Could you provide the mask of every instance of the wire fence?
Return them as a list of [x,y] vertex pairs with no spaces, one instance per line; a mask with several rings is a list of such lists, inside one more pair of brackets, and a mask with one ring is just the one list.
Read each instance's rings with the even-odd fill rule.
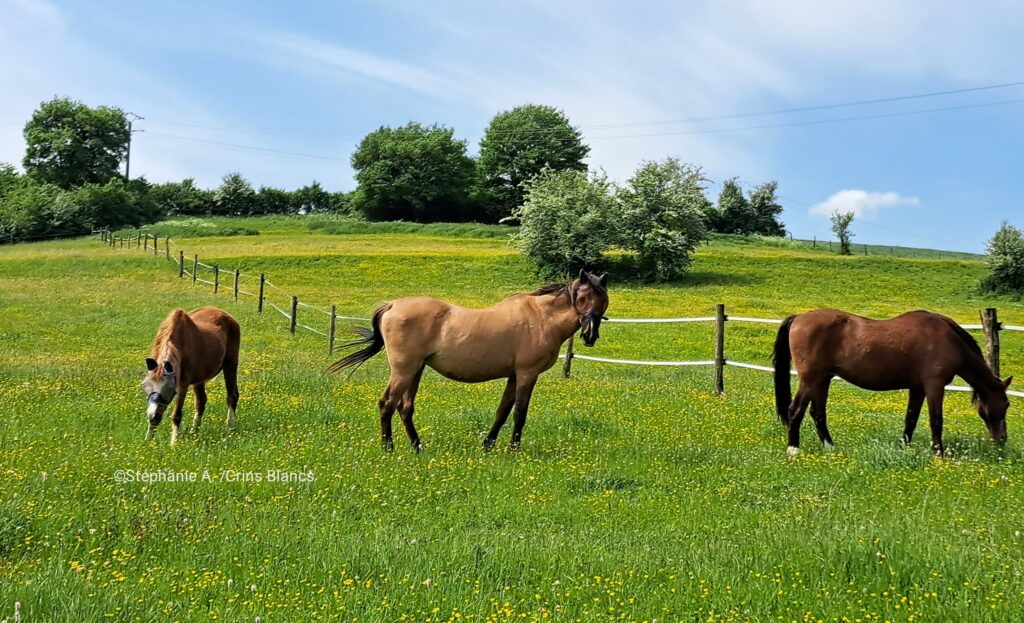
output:
[[[716,335],[715,358],[710,360],[674,361],[620,359],[574,354],[572,337],[567,343],[566,352],[559,357],[563,360],[563,376],[570,377],[573,361],[581,360],[607,364],[642,366],[713,367],[715,372],[715,389],[718,394],[724,393],[724,370],[728,366],[750,370],[774,373],[774,367],[726,359],[725,344],[726,323],[730,322],[781,325],[783,319],[776,319],[726,315],[724,305],[718,304],[715,316],[672,318],[611,318],[606,322],[623,323],[689,323],[714,322]],[[962,328],[969,330],[980,330],[984,332],[986,345],[986,359],[996,375],[1000,373],[999,351],[1001,331],[1024,331],[1024,326],[999,324],[995,308],[986,308],[980,312],[982,324],[960,324]],[[974,391],[968,386],[950,385],[945,388],[951,391]],[[1007,394],[1024,398],[1024,392],[1009,390]],[[797,376],[796,371],[790,370],[790,375]]]
[[[187,258],[183,249],[177,248],[176,253],[172,253],[173,241],[168,237],[161,237],[141,231],[126,237],[115,237],[108,231],[100,231],[99,238],[109,246],[116,249],[138,250],[174,262],[180,279],[188,278],[193,285],[201,284],[212,287],[212,294],[229,293],[237,303],[240,296],[256,299],[258,313],[262,313],[265,307],[278,313],[287,320],[291,334],[300,329],[326,338],[328,352],[333,353],[335,348],[336,324],[338,320],[361,322],[369,322],[368,317],[338,315],[335,304],[328,309],[305,302],[269,281],[264,273],[254,274],[236,269],[232,271],[222,270],[219,265],[201,262],[198,255]],[[299,309],[326,317],[325,326],[319,327],[311,320],[299,322]],[[242,283],[255,283],[258,278],[258,288],[255,292],[241,288]]]
[[[559,356],[563,361],[563,375],[569,379],[573,362],[579,360],[603,364],[666,367],[714,367],[715,391],[719,394],[724,393],[724,373],[726,366],[764,372],[774,372],[773,367],[727,359],[725,355],[726,322],[780,325],[784,320],[743,316],[726,316],[724,304],[718,304],[714,316],[659,318],[609,318],[608,323],[642,324],[715,323],[715,351],[713,360],[671,361],[611,358],[576,354],[573,349],[573,338],[568,339],[565,352]],[[371,318],[356,316],[338,315],[335,304],[328,309],[304,302],[268,280],[264,272],[258,273],[258,292],[242,291],[240,284],[243,278],[252,279],[256,276],[236,270],[232,272],[231,292],[235,301],[242,295],[256,298],[258,312],[262,313],[265,306],[277,312],[288,321],[290,331],[294,334],[299,329],[327,338],[329,354],[334,352],[337,320],[368,322]],[[214,294],[219,293],[221,286],[219,265],[200,262],[197,254],[189,261],[181,248],[175,257],[171,252],[171,239],[166,236],[163,240],[163,256],[177,264],[179,278],[189,277],[194,285],[198,283],[211,286]],[[983,330],[986,344],[986,359],[996,375],[1000,373],[1000,334],[1003,330],[1024,332],[1024,326],[1002,324],[998,321],[996,308],[985,308],[980,314],[982,323],[978,324],[960,324],[965,330]],[[161,239],[143,232],[127,237],[113,237],[109,231],[99,232],[101,239],[114,249],[133,248],[159,255]],[[299,308],[327,316],[328,324],[322,329],[298,320]],[[970,387],[951,385],[945,388],[951,391],[973,391]],[[275,297],[284,297],[288,302],[280,305],[266,292],[272,290]],[[198,276],[200,268],[211,273],[212,281]],[[1024,397],[1024,391],[1007,391],[1010,396]]]

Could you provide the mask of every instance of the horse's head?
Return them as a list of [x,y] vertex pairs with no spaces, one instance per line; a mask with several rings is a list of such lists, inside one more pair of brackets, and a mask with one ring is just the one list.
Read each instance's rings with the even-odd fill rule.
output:
[[1012,376],[1003,381],[998,381],[998,389],[989,393],[984,399],[976,392],[974,399],[979,415],[986,425],[993,440],[1000,444],[1004,444],[1007,438],[1006,416],[1009,406],[1009,402],[1006,391],[1012,381]]
[[146,364],[148,370],[142,384],[142,389],[148,400],[147,416],[151,427],[159,424],[167,407],[174,398],[176,393],[176,382],[175,369],[170,361],[164,361],[162,365],[152,358],[146,358]]
[[578,280],[573,284],[573,295],[572,299],[575,310],[580,319],[582,341],[587,346],[593,346],[599,338],[599,327],[609,304],[607,289],[607,273],[596,276],[581,269]]

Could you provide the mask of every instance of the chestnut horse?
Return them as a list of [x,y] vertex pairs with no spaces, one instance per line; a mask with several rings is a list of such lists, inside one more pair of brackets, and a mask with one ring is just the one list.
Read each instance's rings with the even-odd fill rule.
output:
[[539,375],[557,361],[561,345],[580,329],[585,345],[592,347],[599,337],[599,325],[608,306],[607,275],[596,276],[580,270],[579,278],[571,283],[549,285],[529,294],[517,294],[485,309],[466,309],[426,296],[399,299],[379,307],[372,316],[372,329],[356,329],[361,339],[344,347],[364,346],[333,364],[326,371],[336,372],[349,367],[357,367],[385,348],[391,372],[390,379],[379,403],[382,442],[385,449],[392,450],[392,416],[397,408],[412,447],[418,452],[422,446],[413,422],[414,402],[424,367],[428,366],[449,379],[471,383],[506,378],[506,384],[493,425],[484,442],[485,449],[490,449],[513,408],[515,412],[510,448],[519,448],[531,395]]
[[171,444],[178,439],[184,401],[190,385],[195,391],[195,413],[192,428],[194,434],[200,427],[207,400],[205,384],[223,370],[227,394],[227,426],[233,429],[239,395],[237,380],[240,340],[240,326],[229,313],[214,307],[203,307],[188,313],[181,309],[174,309],[160,325],[151,350],[151,357],[146,359],[147,373],[142,384],[144,394],[148,397],[148,439],[152,437],[168,405],[177,396],[172,422]]
[[[826,423],[826,403],[831,379],[837,376],[861,388],[878,391],[909,389],[909,400],[905,416],[903,442],[910,444],[923,403],[927,398],[933,450],[940,456],[944,453],[942,438],[942,409],[945,387],[958,375],[973,388],[973,401],[993,440],[1000,444],[1006,441],[1006,415],[1009,405],[1006,391],[1013,377],[1001,381],[990,370],[975,339],[950,318],[926,311],[912,311],[888,320],[872,320],[834,309],[820,309],[786,318],[778,331],[773,354],[777,414],[788,431],[788,454],[793,455],[799,452],[799,430],[808,404],[822,444],[829,449],[833,444]],[[799,389],[791,402],[790,359],[794,362],[799,378]]]

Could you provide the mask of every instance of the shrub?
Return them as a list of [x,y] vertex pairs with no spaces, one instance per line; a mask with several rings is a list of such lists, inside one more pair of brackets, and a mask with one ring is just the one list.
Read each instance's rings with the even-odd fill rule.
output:
[[615,235],[614,217],[614,201],[610,193],[610,183],[602,176],[589,177],[587,172],[571,170],[545,170],[528,185],[524,204],[513,212],[520,223],[520,228],[514,239],[519,248],[536,266],[540,273],[548,277],[560,277],[582,268],[591,268],[601,260],[603,252],[614,243]]
[[1004,221],[998,230],[988,243],[985,263],[990,273],[982,280],[982,289],[989,292],[1006,293],[1024,293],[1024,234],[1018,229]]
[[709,203],[704,194],[705,179],[700,168],[669,158],[661,162],[647,162],[642,165],[619,194],[621,215],[619,238],[622,247],[638,252],[641,277],[661,281],[675,279],[682,275],[690,265],[690,255],[707,234],[704,210]]

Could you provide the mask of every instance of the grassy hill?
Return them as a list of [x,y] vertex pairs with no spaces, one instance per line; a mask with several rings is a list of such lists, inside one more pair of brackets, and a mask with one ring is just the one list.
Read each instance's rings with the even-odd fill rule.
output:
[[[837,450],[822,452],[808,423],[802,456],[787,462],[784,436],[773,415],[770,374],[729,368],[724,397],[714,396],[710,368],[630,368],[577,360],[570,381],[551,370],[538,383],[521,451],[484,454],[479,447],[501,393],[500,383],[464,385],[426,374],[415,415],[426,450],[417,456],[402,444],[390,455],[379,450],[376,402],[388,376],[384,359],[374,359],[349,378],[324,376],[326,341],[314,333],[289,334],[285,319],[271,310],[259,315],[249,297],[238,301],[179,279],[173,262],[86,239],[0,247],[0,617],[21,601],[25,620],[84,620],[447,620],[1004,621],[1017,619],[1024,590],[1024,477],[1018,409],[1011,408],[1007,449],[994,449],[965,394],[947,395],[947,460],[930,456],[925,417],[912,448],[898,444],[906,395],[871,393],[836,384],[828,407]],[[259,271],[285,293],[267,290],[278,305],[294,294],[305,303],[363,317],[380,301],[411,294],[437,295],[465,305],[486,305],[539,284],[497,228],[473,232],[471,226],[434,226],[405,234],[397,224],[371,232],[292,219],[218,221],[216,236],[197,223],[164,225],[176,248],[227,271],[243,270],[242,289],[252,291]],[[984,268],[975,258],[905,258],[881,254],[843,258],[804,245],[720,238],[698,251],[693,271],[680,283],[654,286],[611,280],[609,317],[706,316],[721,302],[730,314],[776,318],[815,307],[835,306],[878,318],[922,306],[973,324],[981,307],[996,305],[1004,322],[1024,326],[1024,304],[981,298],[975,288]],[[239,429],[226,432],[223,383],[213,381],[203,431],[171,448],[166,421],[154,443],[143,442],[145,401],[138,388],[155,328],[172,307],[223,306],[243,325]],[[711,325],[608,325],[590,354],[633,359],[709,359],[713,340]],[[729,324],[728,358],[767,365],[774,326]],[[118,470],[192,470],[214,482],[141,484],[115,482]],[[223,475],[270,470],[313,471],[314,483],[221,482]],[[1003,373],[1024,371],[1024,334],[1004,334]],[[324,330],[327,318],[302,308],[299,321]]]

